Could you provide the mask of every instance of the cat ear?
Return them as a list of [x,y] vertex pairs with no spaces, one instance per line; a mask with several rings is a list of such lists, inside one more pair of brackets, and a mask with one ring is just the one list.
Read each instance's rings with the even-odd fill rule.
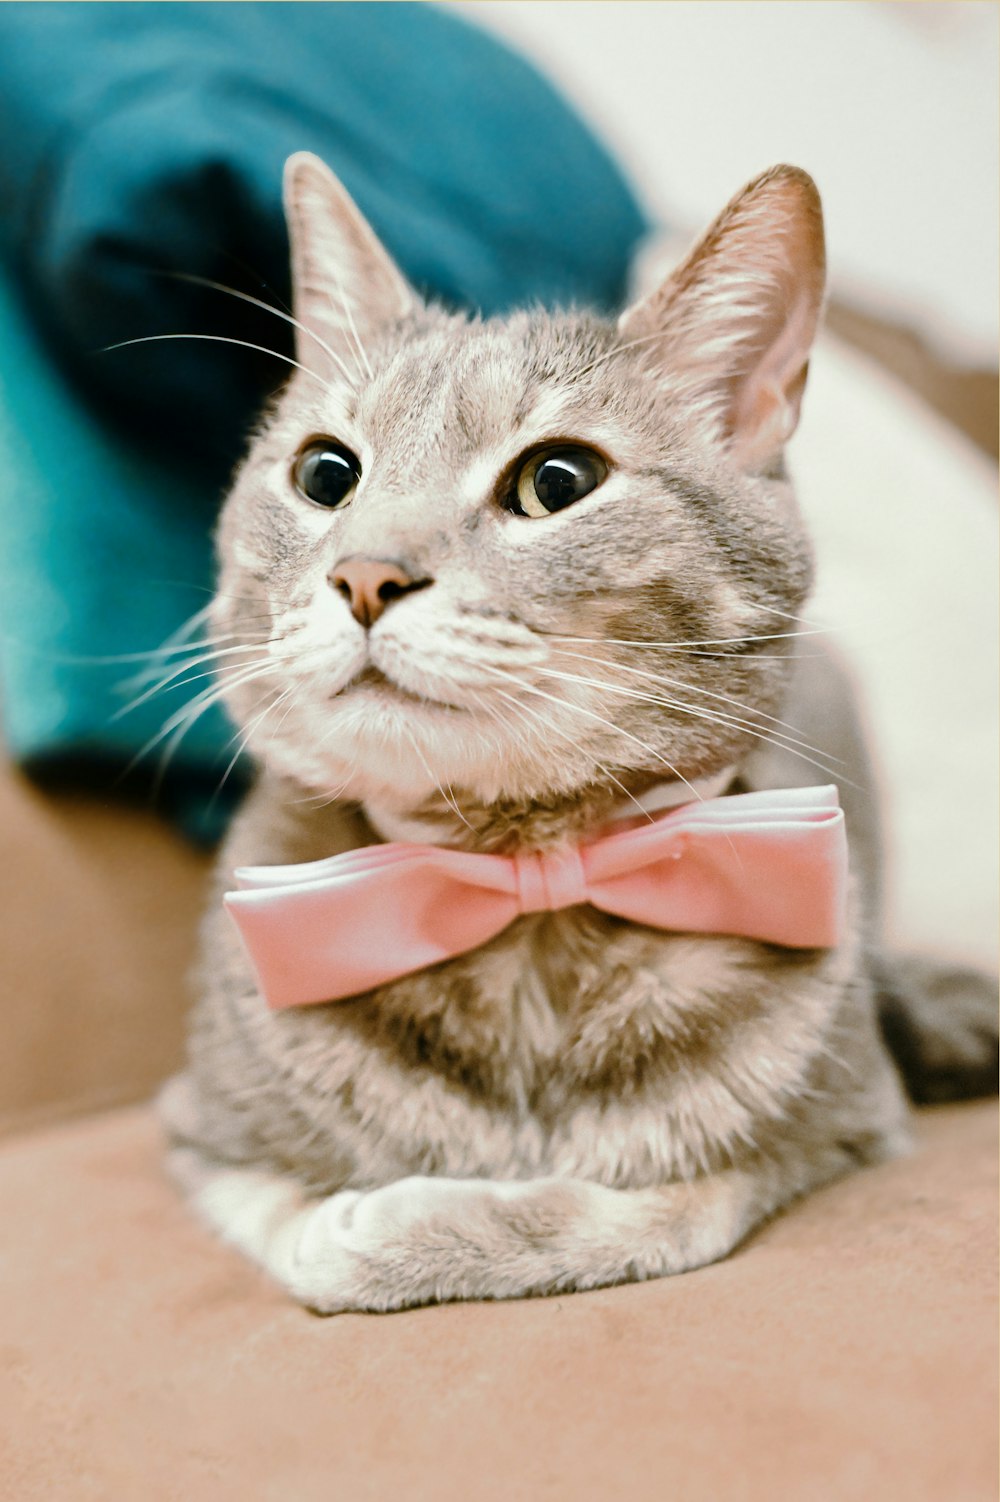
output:
[[417,296],[345,189],[326,165],[312,153],[302,152],[290,156],[284,170],[284,200],[291,250],[294,313],[301,327],[296,331],[297,359],[313,371],[331,361],[324,374],[353,373],[365,363],[364,348],[369,334],[378,326],[396,321],[415,311],[419,304]]
[[622,338],[646,342],[649,361],[714,419],[736,461],[748,471],[762,468],[779,453],[797,425],[811,347],[822,308],[825,259],[821,203],[815,184],[805,172],[790,166],[776,166],[754,180],[735,197],[688,256],[653,293],[624,312],[618,324]]

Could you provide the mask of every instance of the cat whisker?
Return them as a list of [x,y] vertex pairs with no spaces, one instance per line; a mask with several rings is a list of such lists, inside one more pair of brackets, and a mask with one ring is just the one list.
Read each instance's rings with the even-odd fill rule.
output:
[[[108,661],[140,661],[145,658],[169,658],[182,655],[186,652],[200,652],[206,647],[219,646],[226,641],[245,641],[246,629],[252,626],[269,631],[273,618],[268,614],[259,616],[246,616],[240,619],[240,631],[220,631],[213,635],[195,635],[191,628],[182,632],[190,640],[180,640],[181,635],[178,631],[147,652],[134,652],[115,658],[108,658]],[[203,625],[209,606],[203,611],[198,611],[198,625]],[[155,663],[149,671],[155,671]]]
[[[158,793],[162,785],[170,761],[186,735],[200,717],[215,705],[221,702],[227,689],[231,686],[246,686],[250,683],[256,681],[256,676],[267,677],[266,669],[255,676],[242,677],[234,684],[223,684],[217,693],[206,692],[207,697],[204,702],[198,704],[193,714],[184,716],[180,721],[167,744],[161,758],[153,784],[154,792]],[[235,757],[227,771],[226,776],[237,759]]]
[[830,634],[832,627],[824,627],[804,631],[771,633],[704,640],[658,642],[646,640],[599,638],[572,636],[563,633],[539,631],[538,634],[567,642],[600,645],[616,645],[640,648],[655,648],[663,650],[673,650],[724,645],[738,645],[765,640],[786,639]]
[[[690,649],[685,651],[684,656],[692,658],[705,658],[718,662],[734,660],[732,653]],[[789,662],[789,653],[776,653],[772,654],[753,652],[752,662],[770,661]],[[822,660],[824,653],[812,653],[796,652],[795,661],[805,661]]]
[[775,745],[782,744],[787,737],[782,737],[781,742],[772,739],[771,735],[755,730],[751,721],[704,706],[692,706],[668,695],[639,690],[605,680],[540,667],[539,672],[548,677],[597,688],[627,699],[674,709],[720,724],[748,730]]
[[665,675],[654,674],[618,663],[610,663],[602,659],[557,648],[558,655],[611,668],[616,672],[625,672],[654,684],[662,683],[680,689],[684,689],[734,706],[738,709],[752,713],[788,732],[784,739],[789,739],[802,748],[835,763],[843,764],[841,759],[805,741],[798,728],[774,716],[732,698],[687,682],[670,678]]
[[204,286],[239,299],[270,313],[299,330],[307,336],[313,339],[340,368],[347,379],[353,381],[354,375],[330,346],[314,331],[290,314],[280,310],[264,300],[208,278],[188,273],[169,272],[165,274],[182,281]]
[[374,378],[374,372],[362,342],[359,336],[349,301],[345,294],[342,281],[332,263],[329,268],[353,341],[367,372],[369,381]]
[[450,798],[435,775],[423,753],[416,738],[408,727],[403,725],[404,731],[424,769],[433,782],[445,802],[452,810],[464,825],[472,832],[472,826],[455,799],[453,791]]
[[614,733],[631,741],[667,768],[676,779],[684,783],[698,801],[704,801],[703,796],[683,774],[664,756],[632,733],[593,711],[565,699],[546,693],[512,674],[491,665],[482,664],[488,671],[511,682],[524,691],[545,699],[563,709],[570,709],[603,725]]
[[[221,700],[228,690],[263,677],[274,666],[269,658],[265,664],[257,663],[239,670],[222,683],[214,684],[197,695],[168,718],[164,725],[135,754],[119,776],[119,781],[128,776],[143,758],[165,739],[169,737],[167,761],[183,737],[204,713]],[[159,788],[166,769],[166,760],[161,764],[154,787]],[[173,738],[178,731],[175,742]]]
[[[573,738],[565,731],[559,728],[551,717],[545,716],[537,708],[523,704],[505,691],[497,689],[493,691],[510,704],[513,710],[528,714],[548,732],[554,734],[567,743],[573,743]],[[652,815],[606,765],[595,760],[594,765],[632,802],[649,823],[655,822]]]
[[188,709],[199,704],[206,699],[214,701],[225,693],[273,670],[275,661],[269,655],[248,664],[239,663],[231,673],[208,673],[203,676],[215,678],[216,682],[210,685],[191,700],[189,705],[180,707],[168,720],[164,728],[168,729],[184,717]]
[[[345,790],[356,778],[358,769],[356,757],[351,759],[350,769],[347,776],[337,789],[331,795],[327,790],[291,801],[298,803],[317,803],[318,810],[328,807],[339,799]],[[316,744],[316,750],[326,744],[336,727],[329,728]]]
[[[114,723],[161,693],[186,688],[201,679],[215,675],[216,670],[214,666],[206,671],[187,676],[190,670],[207,662],[218,663],[221,658],[238,653],[244,653],[258,649],[264,643],[254,642],[209,652],[174,666],[171,671],[119,708],[111,717],[109,723]],[[130,686],[138,686],[135,680],[129,680],[119,687],[126,692]],[[139,676],[139,684],[150,676],[148,672]]]
[[[133,662],[147,662],[167,654],[180,653],[196,649],[199,643],[190,643],[186,641],[208,617],[211,607],[207,606],[194,614],[156,647],[144,651],[114,654],[45,653],[46,660],[81,666],[112,666]],[[25,646],[22,650],[31,650]]]
[[172,333],[166,334],[145,336],[122,341],[103,347],[102,352],[110,352],[124,348],[152,342],[180,339],[201,340],[239,346],[250,350],[268,355],[302,371],[317,381],[329,392],[335,389],[332,385],[300,362],[278,351],[246,341],[230,337],[199,333]]
[[337,789],[331,793],[326,790],[319,793],[307,795],[301,798],[289,800],[295,804],[307,804],[311,803],[316,805],[315,811],[319,812],[338,801],[347,787],[351,785],[357,774],[357,764],[354,760],[347,776]]
[[201,626],[207,623],[210,618],[212,607],[210,602],[191,615],[172,633],[165,640],[160,650],[167,649],[186,642],[197,633]]
[[574,372],[574,379],[578,379],[594,370],[611,359],[627,352],[637,347],[668,338],[669,331],[662,330],[621,344],[602,354],[581,369]]
[[[278,722],[278,730],[285,721],[296,703],[297,690],[303,685],[292,681],[284,690],[241,728],[227,740],[227,750],[239,736],[239,744],[209,802],[209,808],[213,807],[229,778],[234,767],[248,747],[252,734],[282,704],[288,701],[284,714]],[[298,666],[304,659],[326,652],[327,646],[309,647],[286,661]],[[252,673],[248,677],[238,676],[230,683],[222,684],[222,691],[233,686],[241,686],[248,682],[252,682]],[[198,711],[198,716],[210,705],[204,704]],[[266,663],[273,666],[273,658],[268,657]],[[335,802],[335,798],[327,799],[327,802]]]
[[[697,801],[705,802],[705,795],[699,790],[663,756],[631,733],[593,713],[573,704],[569,701],[556,699],[548,695],[541,695],[564,707],[569,707],[589,716],[600,720],[621,735],[641,746],[669,769],[674,777],[685,785]],[[738,867],[743,871],[743,861],[732,839],[727,834],[725,838]],[[631,793],[619,782],[618,786],[641,808]],[[646,810],[641,810],[651,822],[655,822]],[[533,689],[529,691],[542,693]]]
[[[221,599],[261,606],[266,604],[267,600],[259,594],[255,595],[243,595],[225,591],[217,587],[173,579],[149,579],[147,583],[194,591],[211,595],[213,599],[197,614],[204,619],[208,618],[212,612],[214,600]],[[271,596],[269,591],[268,598],[271,603],[286,607],[290,606],[293,602]]]
[[[159,659],[166,653],[174,655],[198,650],[202,643],[167,648],[160,647],[140,652],[116,654],[96,654],[52,652],[42,648],[36,649],[29,644],[17,642],[16,638],[5,636],[5,640],[17,646],[19,650],[32,653],[49,662],[82,667],[93,667],[116,666]],[[147,671],[158,671],[158,664]]]
[[[174,690],[184,689],[206,678],[218,678],[218,672],[215,666],[188,678],[178,678],[172,682],[168,680],[153,685],[113,712],[108,719],[108,724],[113,724],[161,693],[168,693]],[[240,665],[251,666],[247,663]]]
[[209,811],[213,808],[236,764],[246,750],[254,730],[282,703],[289,698],[293,699],[297,685],[293,683],[260,713],[255,716],[242,730],[237,732],[227,743],[226,749],[238,739],[236,749],[212,795],[208,805]]
[[226,632],[210,637],[203,637],[171,646],[164,644],[147,652],[127,654],[104,658],[100,660],[111,664],[132,661],[138,661],[157,658],[167,661],[172,658],[176,659],[186,653],[196,653],[208,647],[219,646],[235,640],[240,633],[234,632]]
[[286,311],[291,311],[290,307],[271,284],[263,276],[258,267],[252,265],[236,254],[227,246],[216,240],[212,243],[211,247],[218,257],[230,262],[256,283],[262,290],[267,292]]
[[799,757],[835,780],[853,787],[858,786],[821,761],[800,750],[779,732],[766,733],[755,729],[747,721],[705,707],[692,705],[676,699],[644,693],[598,680],[584,678],[577,675],[559,673],[555,670],[537,669],[545,676],[597,687],[626,698],[674,709],[688,716],[742,731],[765,743]]
[[753,608],[766,611],[783,619],[797,623],[807,627],[813,627],[819,629],[833,629],[820,622],[809,620],[797,612],[789,612],[759,601],[754,601]]
[[[266,635],[248,643],[241,633],[233,632],[221,637],[205,639],[191,644],[186,648],[172,649],[169,657],[161,657],[115,685],[115,692],[124,693],[140,689],[163,673],[165,669],[174,670],[162,681],[167,682],[175,673],[180,673],[214,657],[221,657],[249,645],[262,645],[267,639]],[[233,643],[228,647],[224,646],[226,642]],[[185,651],[188,655],[182,656]]]

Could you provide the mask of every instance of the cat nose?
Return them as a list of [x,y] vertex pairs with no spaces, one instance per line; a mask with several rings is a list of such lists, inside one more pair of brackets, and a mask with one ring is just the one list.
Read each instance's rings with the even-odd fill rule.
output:
[[348,602],[353,616],[364,627],[371,627],[392,601],[404,595],[429,586],[433,581],[429,578],[414,578],[400,565],[390,560],[360,556],[355,556],[342,561],[334,567],[329,576],[330,583]]

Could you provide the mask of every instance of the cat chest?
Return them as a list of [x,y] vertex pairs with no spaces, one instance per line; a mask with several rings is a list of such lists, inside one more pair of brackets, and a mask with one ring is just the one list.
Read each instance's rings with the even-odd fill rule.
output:
[[308,1101],[310,1118],[351,1158],[365,1183],[410,1173],[522,1177],[545,1173],[573,1174],[612,1184],[643,1184],[698,1171],[759,1131],[804,1080],[830,1011],[830,986],[822,981],[823,961],[737,940],[665,936],[584,914],[565,913],[525,923],[482,951],[356,1000],[277,1020],[277,1030],[299,1035],[284,1061],[284,1078],[298,1077],[298,1106]]

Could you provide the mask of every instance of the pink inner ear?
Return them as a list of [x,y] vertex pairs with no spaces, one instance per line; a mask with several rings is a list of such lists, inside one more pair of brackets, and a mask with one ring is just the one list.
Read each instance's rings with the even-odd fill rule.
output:
[[745,373],[734,380],[729,425],[732,452],[741,462],[750,466],[765,461],[790,438],[797,424],[808,368],[808,359],[816,321],[816,308],[809,297],[800,293],[784,322],[780,324],[776,335]]

